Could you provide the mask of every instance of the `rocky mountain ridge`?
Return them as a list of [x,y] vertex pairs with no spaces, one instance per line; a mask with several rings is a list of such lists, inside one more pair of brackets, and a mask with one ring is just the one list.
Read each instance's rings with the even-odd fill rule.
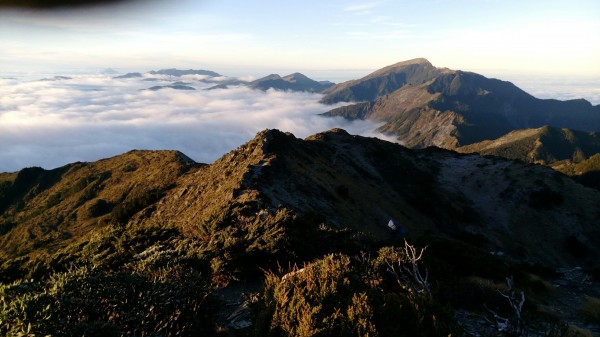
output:
[[168,189],[174,186],[176,177],[198,165],[186,156],[176,151],[132,151],[125,154],[91,163],[74,163],[52,170],[46,170],[34,167],[24,169],[16,173],[0,175],[1,186],[0,215],[0,259],[21,258],[31,253],[35,255],[44,254],[81,239],[91,232],[111,222],[126,222],[130,216],[145,207],[144,202],[157,200]]
[[[42,334],[81,335],[83,331],[117,335],[142,331],[186,335],[218,335],[225,333],[242,336],[289,331],[290,336],[315,326],[333,336],[367,325],[382,336],[409,336],[468,335],[458,324],[464,324],[472,332],[490,328],[456,319],[449,306],[479,317],[486,314],[482,303],[503,304],[497,292],[506,275],[512,275],[527,292],[532,331],[553,331],[541,323],[549,312],[556,315],[567,306],[554,307],[564,292],[554,293],[549,283],[561,271],[584,265],[586,274],[598,269],[600,232],[596,222],[600,214],[600,191],[586,188],[547,167],[495,157],[465,154],[439,149],[413,150],[375,138],[353,136],[338,128],[302,139],[277,130],[266,130],[209,165],[198,164],[176,151],[135,151],[93,163],[77,163],[53,170],[31,168],[10,174],[0,174],[0,241],[0,292],[10,311],[3,311],[2,333],[29,330]],[[427,248],[426,264],[431,273],[431,296],[414,292],[405,278],[394,278],[387,268],[407,257],[405,239]],[[589,291],[579,290],[578,301],[593,295],[594,280]],[[583,302],[568,304],[570,320]],[[391,218],[402,230],[392,231],[387,225]],[[321,317],[337,317],[333,326]],[[570,324],[584,325],[584,320],[572,319]],[[353,313],[359,309],[363,311],[360,321]],[[54,317],[68,317],[66,323]]]
[[321,102],[329,104],[344,101],[359,101],[354,104],[330,110],[323,116],[340,116],[350,119],[369,119],[386,123],[377,130],[395,135],[399,141],[410,147],[422,148],[430,145],[452,149],[490,139],[495,139],[517,129],[536,128],[546,125],[587,131],[600,131],[600,106],[594,106],[583,99],[564,101],[535,98],[509,82],[488,78],[474,73],[433,67],[426,59],[416,59],[399,63],[379,70],[360,79],[341,83],[329,89]]
[[272,74],[256,80],[246,83],[250,87],[256,89],[264,90],[273,89],[285,91],[288,90],[293,91],[316,92],[322,92],[335,84],[328,81],[315,81],[300,73],[294,73],[282,77],[277,74]]
[[547,126],[534,129],[525,129],[513,131],[497,139],[484,141],[458,148],[459,152],[468,153],[475,152],[485,155],[491,155],[500,156],[512,159],[519,159],[527,162],[551,165],[563,161],[569,161],[575,163],[579,163],[600,152],[600,135],[596,132],[586,132],[573,130],[565,128],[558,128]]
[[[376,139],[352,136],[341,130],[335,130],[315,135],[303,140],[276,130],[269,130],[258,134],[253,140],[211,164],[178,176],[176,172],[185,172],[192,164],[188,159],[178,164],[183,155],[171,155],[152,164],[153,179],[146,175],[135,176],[145,181],[156,179],[163,182],[156,186],[146,182],[144,189],[165,191],[151,211],[132,214],[134,224],[156,224],[180,227],[191,232],[197,231],[198,225],[219,217],[234,204],[251,204],[256,213],[274,215],[282,207],[300,215],[316,213],[334,228],[347,228],[381,239],[388,235],[387,220],[395,218],[413,235],[420,236],[427,232],[443,233],[452,237],[467,233],[484,236],[491,250],[501,250],[516,258],[519,252],[527,251],[531,262],[554,264],[565,263],[571,259],[563,248],[565,237],[576,236],[595,253],[593,242],[597,233],[595,222],[600,202],[598,193],[584,188],[569,179],[547,168],[496,158],[459,154],[442,150],[410,150],[398,145]],[[68,226],[70,218],[80,223],[82,215],[77,213],[96,204],[100,198],[110,205],[127,202],[127,195],[136,191],[131,187],[117,196],[104,198],[102,192],[88,192],[93,181],[108,189],[113,179],[137,186],[134,180],[124,181],[125,176],[114,169],[102,173],[94,164],[76,164],[52,171],[29,169],[18,173],[14,181],[4,184],[16,186],[29,171],[56,176],[43,191],[32,181],[30,189],[23,187],[24,209],[15,206],[18,200],[7,201],[2,219],[13,227],[1,239],[9,241],[26,228],[32,233],[43,229],[39,226],[55,213],[61,219],[54,221],[58,226]],[[540,240],[535,223],[541,223],[558,234],[535,243],[530,240]],[[171,178],[165,179],[160,172],[165,165],[176,165]],[[98,176],[68,178],[81,172],[98,172]],[[43,218],[30,217],[37,210],[44,209]],[[113,159],[124,163],[133,153]],[[73,206],[67,211],[65,201],[75,199]],[[89,201],[81,198],[81,193],[90,195]],[[546,247],[531,251],[531,247]],[[94,211],[88,214],[94,220]]]

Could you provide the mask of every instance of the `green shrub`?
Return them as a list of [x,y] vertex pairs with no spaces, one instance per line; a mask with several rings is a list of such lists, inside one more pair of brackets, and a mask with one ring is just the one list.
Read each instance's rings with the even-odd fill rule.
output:
[[[352,291],[356,286],[351,284],[350,263],[350,258],[344,255],[330,255],[301,269],[296,268],[282,278],[272,273],[266,274],[265,289],[263,296],[264,307],[262,314],[273,315],[267,318],[262,317],[261,321],[268,324],[258,327],[258,334],[294,336],[348,336],[353,328],[349,316],[357,319],[364,318],[365,310],[354,308],[352,300],[354,295]],[[364,299],[367,295],[361,294]],[[356,330],[362,329],[356,326]]]
[[182,267],[186,270],[163,266],[162,277],[126,272],[106,272],[102,270],[84,267],[61,273],[55,273],[45,282],[28,282],[22,281],[0,287],[2,302],[0,309],[0,334],[7,335],[21,333],[27,329],[36,334],[60,336],[99,336],[146,335],[157,336],[161,335],[180,336],[207,335],[212,331],[211,320],[214,304],[210,299],[210,277],[197,272],[192,268]]
[[407,262],[406,258],[398,248],[385,247],[374,260],[364,257],[352,259],[345,255],[328,255],[307,265],[303,268],[295,268],[281,277],[269,271],[266,275],[265,288],[255,309],[256,319],[256,335],[261,336],[407,336],[454,336],[460,334],[460,329],[454,324],[452,314],[442,306],[424,294],[408,292],[405,287],[397,283],[405,281],[391,276],[393,281],[385,279],[390,277],[386,261]]

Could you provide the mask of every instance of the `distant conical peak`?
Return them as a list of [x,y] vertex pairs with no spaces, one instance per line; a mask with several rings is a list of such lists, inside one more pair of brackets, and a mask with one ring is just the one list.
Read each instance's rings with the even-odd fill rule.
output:
[[308,77],[301,73],[298,72],[284,76],[283,79],[287,81],[294,82],[298,80],[310,80]]
[[384,68],[382,69],[389,68],[395,68],[408,66],[413,65],[427,65],[432,66],[432,65],[427,59],[423,58],[417,58],[413,59],[399,62],[391,65]]
[[404,64],[408,65],[409,64],[432,64],[425,58],[416,58],[414,59],[408,60],[397,63],[399,65]]
[[308,77],[303,74],[298,72],[297,72],[290,74],[286,76],[285,77],[285,78],[289,78],[300,77],[306,78]]
[[390,73],[395,72],[402,72],[410,68],[416,67],[423,70],[436,69],[427,59],[423,58],[418,58],[396,63],[377,70],[370,74],[365,77],[368,78],[375,76],[379,76]]

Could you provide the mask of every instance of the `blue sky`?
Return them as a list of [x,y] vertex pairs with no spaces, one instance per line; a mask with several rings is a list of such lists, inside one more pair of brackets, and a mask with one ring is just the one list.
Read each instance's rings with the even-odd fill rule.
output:
[[431,0],[427,1],[274,1],[172,0],[168,1],[140,1],[136,4],[71,11],[56,11],[40,13],[6,10],[0,11],[0,72],[77,70],[110,67],[125,71],[169,67],[210,69],[229,75],[262,75],[267,72],[301,71],[310,74],[338,76],[337,72],[360,74],[397,62],[417,57],[427,57],[435,66],[476,71],[486,74],[523,73],[599,77],[600,71],[600,0],[544,1]]

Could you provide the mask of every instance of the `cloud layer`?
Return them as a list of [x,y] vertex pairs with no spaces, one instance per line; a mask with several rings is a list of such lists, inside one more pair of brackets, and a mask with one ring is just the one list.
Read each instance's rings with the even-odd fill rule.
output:
[[252,138],[257,132],[266,128],[274,128],[294,133],[298,138],[336,127],[341,127],[355,134],[385,137],[372,131],[378,126],[371,122],[349,122],[342,119],[324,118],[316,115],[333,107],[317,103],[321,96],[317,94],[284,92],[271,90],[264,92],[241,86],[214,90],[202,90],[213,85],[192,77],[181,79],[197,89],[192,91],[165,89],[155,91],[143,90],[156,85],[167,85],[179,79],[162,78],[152,82],[141,79],[116,79],[101,75],[75,76],[71,79],[42,82],[38,79],[8,78],[0,79],[0,172],[15,171],[24,167],[37,166],[52,168],[76,161],[93,161],[135,149],[178,149],[196,161],[209,163]]
[[[209,163],[252,138],[257,132],[267,128],[275,128],[293,133],[299,138],[336,127],[344,128],[351,133],[394,140],[374,131],[378,125],[367,121],[351,122],[335,118],[324,118],[317,115],[332,108],[319,103],[320,94],[283,92],[271,90],[264,92],[250,89],[244,86],[231,87],[227,89],[203,90],[216,84],[206,82],[206,77],[193,75],[176,78],[155,76],[151,82],[147,78],[117,79],[104,75],[77,75],[63,80],[52,75],[35,75],[31,77],[0,77],[0,172],[15,171],[25,167],[40,166],[48,169],[79,161],[92,161],[120,154],[133,149],[174,149],[182,152],[199,162]],[[570,99],[584,97],[596,104],[600,104],[600,93],[597,80],[580,81],[514,78],[515,83],[535,96],[542,98]],[[150,87],[169,85],[177,81],[181,81],[197,90],[162,89],[157,91],[144,90]],[[226,76],[211,81],[225,81]]]

